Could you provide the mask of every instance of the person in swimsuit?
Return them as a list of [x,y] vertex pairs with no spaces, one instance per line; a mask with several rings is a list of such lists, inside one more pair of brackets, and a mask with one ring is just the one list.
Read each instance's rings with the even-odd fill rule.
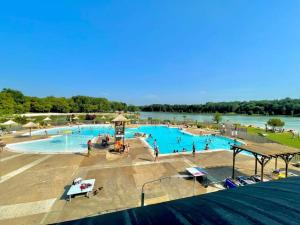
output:
[[153,161],[158,161],[158,157],[159,151],[157,145],[154,151],[155,155],[155,160]]
[[89,158],[92,150],[92,145],[93,145],[91,140],[90,139],[87,143],[88,149],[88,156]]
[[192,151],[193,157],[195,157],[195,153],[196,149],[194,141],[193,144]]

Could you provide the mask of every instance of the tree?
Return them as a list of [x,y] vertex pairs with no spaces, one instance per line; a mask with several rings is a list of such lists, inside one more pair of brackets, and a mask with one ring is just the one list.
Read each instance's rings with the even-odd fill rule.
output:
[[133,105],[129,105],[127,110],[130,112],[135,112],[139,111],[139,107]]
[[278,118],[272,118],[268,120],[267,124],[272,127],[272,128],[275,133],[276,128],[278,127],[282,128],[285,124],[285,122]]
[[222,114],[218,112],[217,111],[214,115],[213,120],[215,122],[218,124],[222,121]]
[[0,113],[3,114],[13,114],[15,112],[15,108],[16,104],[12,96],[10,95],[12,94],[6,93],[0,93]]

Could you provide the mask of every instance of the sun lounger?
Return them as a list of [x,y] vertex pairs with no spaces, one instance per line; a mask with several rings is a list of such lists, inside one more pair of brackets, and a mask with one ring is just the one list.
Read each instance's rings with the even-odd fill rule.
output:
[[89,192],[90,194],[93,190],[95,182],[95,179],[90,179],[88,180],[83,180],[72,185],[67,193],[67,195],[70,202],[72,197],[72,196],[76,195],[85,194],[88,198],[89,196]]
[[[255,182],[261,182],[261,177],[257,175],[252,175],[254,176],[250,176],[249,179]],[[270,179],[266,179],[264,176],[263,179],[264,177],[263,182],[268,182],[269,180]]]
[[226,178],[224,182],[224,187],[228,189],[236,188],[239,186],[230,178]]
[[296,167],[300,167],[300,162],[296,162],[294,163],[291,164]]
[[237,180],[243,185],[247,185],[254,184],[256,183],[254,181],[249,179],[249,178],[243,176],[239,176],[238,178],[237,176]]

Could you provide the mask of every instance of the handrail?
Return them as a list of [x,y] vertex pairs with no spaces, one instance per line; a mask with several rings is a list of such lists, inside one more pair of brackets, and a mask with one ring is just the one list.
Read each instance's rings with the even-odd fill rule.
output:
[[142,185],[141,196],[141,204],[142,208],[144,205],[144,201],[145,197],[144,188],[147,184],[153,183],[158,181],[162,182],[160,181],[173,178],[185,178],[190,177],[195,178],[194,176],[188,175],[174,175],[172,176],[162,177],[158,179],[153,180],[146,182]]

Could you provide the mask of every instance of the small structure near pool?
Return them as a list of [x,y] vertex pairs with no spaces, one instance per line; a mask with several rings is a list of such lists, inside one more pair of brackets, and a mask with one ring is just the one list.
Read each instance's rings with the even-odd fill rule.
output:
[[114,120],[111,121],[115,124],[115,149],[116,151],[120,151],[122,146],[126,145],[125,144],[125,130],[126,122],[130,121],[120,113]]

